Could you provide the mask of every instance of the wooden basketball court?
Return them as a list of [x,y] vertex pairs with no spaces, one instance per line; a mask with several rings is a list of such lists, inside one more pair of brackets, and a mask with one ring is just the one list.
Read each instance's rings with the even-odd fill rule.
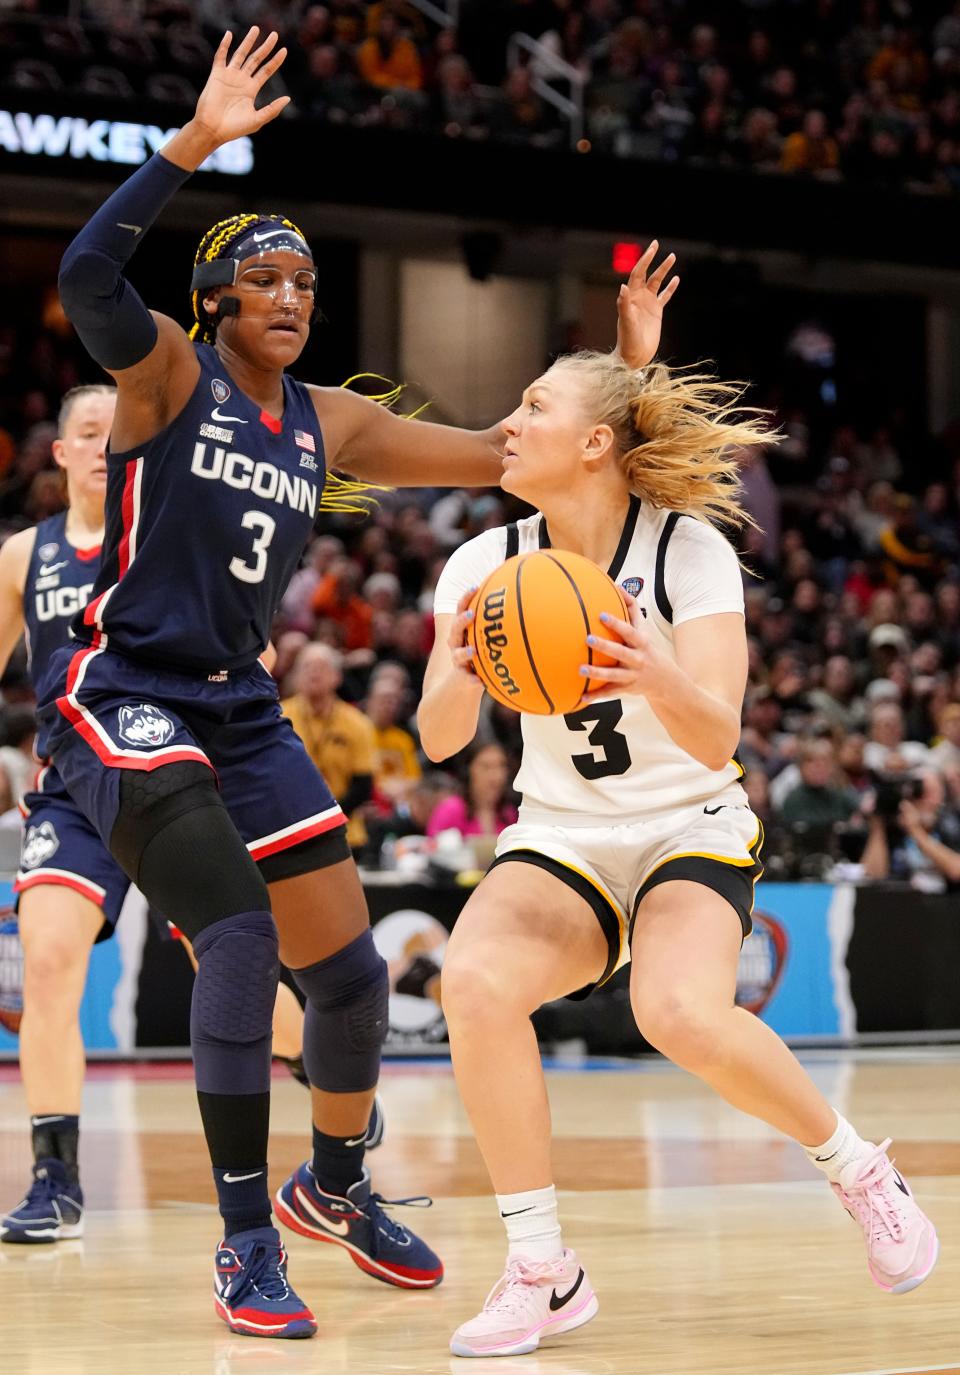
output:
[[[426,1235],[444,1257],[448,1277],[437,1291],[421,1294],[398,1291],[364,1277],[343,1252],[288,1234],[292,1281],[317,1314],[321,1330],[311,1342],[269,1342],[231,1336],[213,1314],[211,1263],[220,1232],[188,1066],[92,1067],[86,1091],[81,1156],[88,1211],[85,1239],[44,1248],[0,1246],[0,1370],[38,1375],[194,1375],[277,1375],[321,1371],[326,1375],[621,1375],[877,1375],[960,1370],[960,1049],[815,1054],[805,1058],[826,1095],[870,1138],[895,1137],[894,1155],[941,1232],[941,1260],[931,1279],[914,1293],[896,1299],[875,1288],[866,1271],[861,1235],[796,1148],[718,1102],[692,1079],[661,1062],[552,1070],[556,1173],[566,1238],[586,1265],[601,1302],[599,1316],[578,1333],[527,1357],[466,1361],[448,1355],[450,1331],[475,1312],[501,1269],[505,1241],[447,1064],[397,1065],[386,1069],[387,1141],[371,1159],[376,1187],[387,1197],[432,1193],[434,1209],[399,1214]],[[30,1171],[25,1107],[15,1066],[0,1067],[0,1208],[20,1198]],[[275,1187],[306,1154],[307,1094],[279,1070],[275,1082],[271,1171]]]

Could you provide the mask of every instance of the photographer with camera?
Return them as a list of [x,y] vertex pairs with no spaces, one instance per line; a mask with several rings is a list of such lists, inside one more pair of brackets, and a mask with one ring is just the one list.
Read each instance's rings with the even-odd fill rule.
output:
[[934,877],[945,879],[948,886],[960,885],[960,816],[955,809],[946,805],[942,779],[936,772],[926,771],[917,776],[881,776],[877,781],[874,809],[869,822],[869,835],[862,859],[865,876],[870,879],[895,879],[916,880],[921,884]]

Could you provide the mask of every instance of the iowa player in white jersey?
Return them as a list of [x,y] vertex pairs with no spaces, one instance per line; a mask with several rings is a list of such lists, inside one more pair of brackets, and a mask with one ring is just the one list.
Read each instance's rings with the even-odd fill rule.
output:
[[435,589],[436,637],[418,716],[424,750],[436,762],[462,749],[474,736],[483,690],[465,643],[470,594],[510,553],[550,546],[578,552],[604,568],[630,595],[631,622],[608,621],[617,638],[593,642],[616,659],[606,686],[565,717],[524,717],[520,820],[501,834],[495,861],[456,923],[444,965],[442,992],[458,1084],[491,1177],[508,1236],[507,1266],[479,1315],[456,1330],[450,1348],[460,1356],[517,1355],[594,1317],[598,1300],[577,1257],[563,1246],[551,1173],[549,1108],[530,1014],[545,1001],[591,989],[631,956],[631,1001],[641,1034],[676,1064],[699,1076],[726,1100],[800,1142],[865,1232],[871,1275],[887,1291],[903,1293],[926,1279],[937,1257],[936,1234],[881,1146],[865,1142],[829,1105],[785,1044],[754,1015],[734,1005],[741,940],[748,934],[762,832],[746,801],[734,759],[748,665],[741,579],[736,554],[712,521],[741,522],[734,450],[771,441],[757,414],[738,410],[738,389],[657,365],[636,373],[617,356],[584,353],[561,359],[529,389],[505,425],[503,488],[536,506],[539,513],[513,527],[486,532],[455,551]]

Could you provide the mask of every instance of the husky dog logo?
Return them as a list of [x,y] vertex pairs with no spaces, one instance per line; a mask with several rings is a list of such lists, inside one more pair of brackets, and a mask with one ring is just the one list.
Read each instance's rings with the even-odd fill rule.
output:
[[218,406],[227,400],[231,394],[231,388],[226,382],[219,378],[214,378],[211,382],[211,389],[214,399]]
[[164,745],[174,734],[175,729],[172,721],[156,707],[150,704],[140,704],[136,706],[124,706],[119,709],[119,732],[121,739],[131,745],[152,748]]
[[627,593],[635,597],[640,593],[644,585],[644,579],[641,577],[630,577],[622,580],[621,585]]
[[41,546],[38,551],[39,558],[41,563],[48,563],[54,558],[60,548],[58,542],[48,542]]
[[52,823],[46,821],[37,826],[29,826],[26,832],[21,855],[21,866],[25,869],[34,869],[48,861],[59,848],[60,842]]

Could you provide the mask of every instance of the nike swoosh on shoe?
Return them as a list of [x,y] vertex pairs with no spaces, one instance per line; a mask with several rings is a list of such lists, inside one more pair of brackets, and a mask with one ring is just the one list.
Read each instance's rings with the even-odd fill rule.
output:
[[584,1270],[581,1268],[578,1273],[576,1280],[570,1290],[564,1296],[558,1296],[555,1287],[549,1299],[549,1307],[551,1311],[557,1311],[568,1303],[578,1290],[584,1278]]

